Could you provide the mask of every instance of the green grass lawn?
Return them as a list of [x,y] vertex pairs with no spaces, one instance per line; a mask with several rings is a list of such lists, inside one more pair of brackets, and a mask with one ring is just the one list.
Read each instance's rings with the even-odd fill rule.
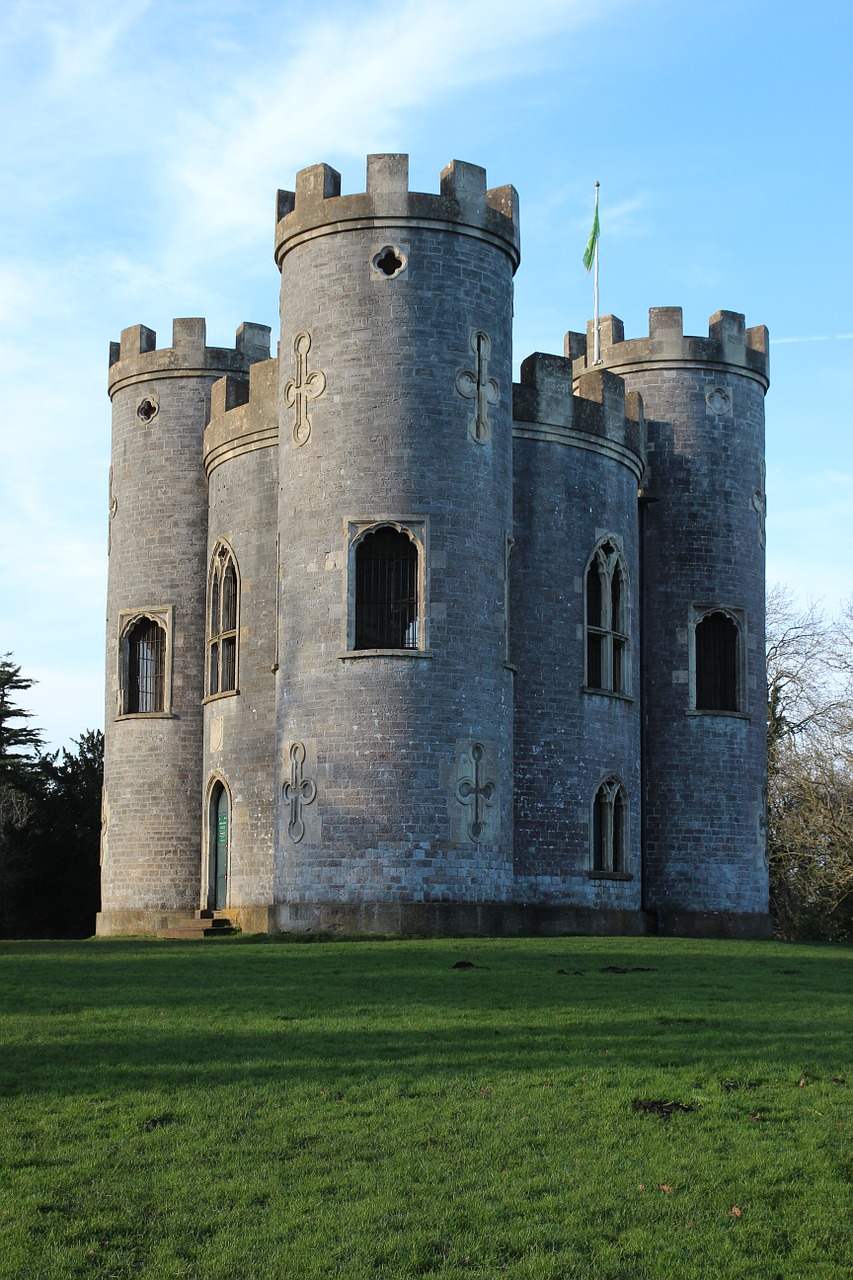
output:
[[194,944],[133,940],[0,944],[0,1277],[54,1278],[481,1277],[684,1280],[690,1277],[813,1280],[853,1275],[851,996],[853,951],[839,947],[649,939],[548,939],[314,942],[239,938]]

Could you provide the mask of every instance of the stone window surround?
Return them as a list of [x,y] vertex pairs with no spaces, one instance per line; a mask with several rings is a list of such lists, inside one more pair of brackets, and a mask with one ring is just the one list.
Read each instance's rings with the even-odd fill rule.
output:
[[[432,658],[433,654],[429,648],[429,519],[425,516],[391,515],[348,520],[346,524],[347,549],[345,593],[345,649],[338,655],[341,660],[359,659],[394,658],[418,659]],[[386,526],[408,535],[418,550],[418,647],[410,649],[355,649],[355,616],[356,548],[366,535]]]
[[[688,614],[688,706],[685,713],[689,716],[710,717],[721,717],[748,720],[752,719],[743,709],[746,705],[747,675],[747,614],[744,608],[716,602],[690,604]],[[731,619],[737,629],[736,674],[736,692],[737,710],[709,710],[696,708],[696,628],[705,617],[715,612],[722,613]]]
[[[115,720],[173,718],[172,705],[172,693],[174,605],[158,605],[119,611],[118,619],[116,691],[118,696]],[[165,628],[165,643],[163,685],[163,710],[143,712],[130,712],[126,710],[129,656],[128,647],[128,637],[134,626],[145,617]]]
[[[583,659],[584,681],[580,688],[583,693],[629,702],[634,701],[630,691],[632,684],[631,619],[632,613],[631,606],[630,585],[622,538],[611,532],[598,537],[586,563],[582,579],[583,603]],[[588,640],[589,634],[587,582],[589,573],[602,547],[609,543],[614,547],[616,554],[613,567],[608,578],[608,584],[614,571],[620,571],[622,583],[621,601],[625,630],[614,634],[625,637],[622,654],[621,689],[590,685],[588,674]],[[602,647],[602,681],[612,681],[612,643],[614,632],[612,624],[607,628],[596,628],[597,634],[604,635],[607,641]],[[606,609],[609,614],[609,591],[604,593],[607,600]]]
[[[629,881],[634,878],[626,868],[630,859],[630,807],[627,792],[619,774],[611,771],[602,776],[593,791],[589,808],[589,879]],[[602,829],[603,861],[607,861],[608,851],[612,862],[613,821],[616,797],[621,794],[622,802],[622,866],[609,869],[596,865],[595,834],[595,810],[598,797],[604,788],[609,793],[605,796],[607,817]]]
[[[227,539],[220,538],[215,541],[209,564],[205,608],[205,664],[204,679],[205,695],[202,700],[203,704],[239,695],[240,632],[242,591],[241,575],[236,555]],[[234,570],[236,581],[236,624],[234,634],[235,649],[234,660],[234,688],[209,693],[210,671],[210,656],[212,645],[221,639],[221,634],[214,637],[211,631],[211,605],[213,580],[217,559],[228,559]]]

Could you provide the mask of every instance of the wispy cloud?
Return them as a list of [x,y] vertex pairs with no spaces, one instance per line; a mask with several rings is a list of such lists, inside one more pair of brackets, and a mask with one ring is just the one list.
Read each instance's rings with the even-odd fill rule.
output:
[[798,337],[792,337],[770,338],[771,345],[778,345],[853,340],[853,332],[830,335],[814,335]]
[[385,3],[353,9],[347,18],[314,19],[309,32],[297,27],[283,47],[270,46],[267,61],[238,73],[228,91],[200,110],[190,105],[180,114],[170,169],[182,213],[177,229],[181,245],[198,242],[198,227],[214,238],[253,236],[268,226],[269,194],[276,184],[291,180],[294,170],[325,155],[362,157],[365,149],[396,149],[407,111],[435,101],[454,89],[489,80],[509,79],[523,67],[525,52],[540,45],[542,39],[594,18],[597,10],[590,0],[535,0],[524,8],[509,0],[488,3],[484,0],[434,0],[430,5]]
[[[4,423],[0,440],[0,538],[18,553],[0,566],[0,649],[11,648],[39,680],[36,712],[51,741],[58,742],[100,719],[103,591],[109,422],[104,389],[107,339],[138,318],[159,328],[171,314],[207,314],[213,341],[222,315],[246,304],[250,319],[273,319],[253,312],[259,259],[266,271],[270,313],[275,311],[275,271],[269,251],[273,192],[305,165],[324,159],[339,164],[369,151],[406,149],[414,124],[461,98],[474,126],[488,84],[504,95],[519,76],[546,68],[561,35],[587,23],[602,23],[637,0],[532,0],[520,7],[515,0],[365,0],[357,5],[318,0],[309,13],[295,0],[235,6],[224,0],[122,0],[7,0],[0,32],[0,110],[10,122],[0,160],[0,368],[4,381]],[[62,655],[56,657],[56,617],[64,618]],[[493,117],[483,115],[484,135],[495,128]]]

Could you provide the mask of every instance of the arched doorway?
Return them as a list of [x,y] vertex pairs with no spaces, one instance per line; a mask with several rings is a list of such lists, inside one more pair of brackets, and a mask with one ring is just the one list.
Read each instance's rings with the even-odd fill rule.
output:
[[227,881],[229,826],[229,800],[227,791],[221,782],[217,782],[212,789],[210,804],[210,898],[213,908],[219,910],[225,908],[227,903]]

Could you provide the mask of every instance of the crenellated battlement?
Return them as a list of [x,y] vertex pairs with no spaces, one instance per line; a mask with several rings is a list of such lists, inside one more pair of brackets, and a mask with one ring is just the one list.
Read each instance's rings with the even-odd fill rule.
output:
[[572,359],[544,353],[534,353],[521,364],[521,382],[513,386],[514,435],[525,438],[537,438],[611,454],[634,469],[639,477],[644,467],[645,452],[643,408],[640,394],[633,392],[626,394],[623,380],[607,369],[598,367],[585,372],[573,383]]
[[512,185],[487,190],[485,168],[454,159],[441,173],[439,194],[411,192],[408,183],[408,154],[378,154],[367,157],[366,192],[342,196],[340,173],[323,163],[301,170],[296,177],[295,191],[278,191],[276,206],[275,259],[280,268],[285,255],[304,241],[340,231],[413,225],[471,235],[492,242],[509,254],[515,270],[520,260],[518,196]]
[[237,329],[234,348],[216,348],[206,346],[206,321],[202,318],[180,318],[173,320],[172,347],[157,349],[156,332],[144,325],[136,325],[122,330],[120,342],[110,342],[108,391],[111,397],[124,386],[163,377],[211,375],[218,377],[230,373],[245,376],[253,364],[269,358],[270,344],[270,327],[245,321]]
[[[678,307],[659,307],[649,309],[649,337],[625,340],[623,323],[617,316],[609,315],[600,318],[601,365],[619,374],[637,368],[676,367],[703,364],[713,367],[731,368],[754,377],[766,388],[769,384],[768,351],[768,332],[765,326],[746,328],[743,314],[720,310],[710,317],[708,337],[684,335],[683,331],[682,308]],[[586,335],[571,331],[566,334],[564,344],[565,357],[572,362],[574,378],[578,379],[592,367],[593,322],[589,320]]]
[[247,381],[245,376],[227,375],[214,383],[211,389],[209,420],[204,433],[204,465],[208,477],[215,468],[234,456],[259,449],[276,446],[278,442],[278,361],[276,357],[252,363]]

